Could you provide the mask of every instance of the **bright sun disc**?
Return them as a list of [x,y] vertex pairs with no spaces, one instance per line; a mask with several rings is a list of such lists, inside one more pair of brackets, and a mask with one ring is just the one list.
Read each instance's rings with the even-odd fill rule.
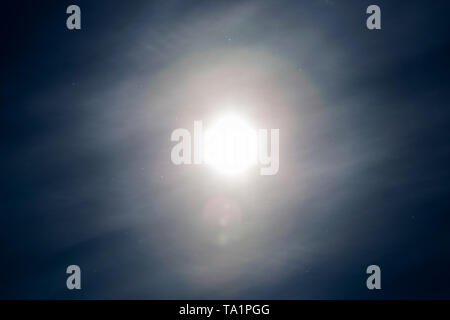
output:
[[213,167],[222,174],[233,175],[241,173],[256,163],[257,142],[256,131],[250,127],[239,117],[235,115],[228,115],[221,118],[216,124],[212,126],[205,132],[204,147],[204,156],[205,162]]

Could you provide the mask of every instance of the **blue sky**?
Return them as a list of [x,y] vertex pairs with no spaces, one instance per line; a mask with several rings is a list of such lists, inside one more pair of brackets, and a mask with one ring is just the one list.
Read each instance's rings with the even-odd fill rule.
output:
[[[365,27],[367,1],[328,1],[94,1],[77,1],[82,13],[82,30],[69,32],[65,26],[67,1],[42,3],[19,1],[2,9],[10,15],[5,22],[0,93],[1,184],[0,219],[1,261],[0,298],[111,299],[336,299],[449,298],[449,162],[448,133],[449,69],[448,4],[444,1],[376,1],[382,11],[382,30],[370,31]],[[262,177],[253,171],[238,181],[219,178],[203,167],[175,167],[170,160],[172,129],[192,126],[193,120],[209,120],[230,104],[261,128],[280,128],[280,171],[276,176]],[[212,202],[238,207],[240,221],[224,227],[204,217]],[[382,291],[367,291],[365,268],[373,263],[382,267]],[[78,264],[82,271],[82,291],[68,291],[65,286],[67,265]]]

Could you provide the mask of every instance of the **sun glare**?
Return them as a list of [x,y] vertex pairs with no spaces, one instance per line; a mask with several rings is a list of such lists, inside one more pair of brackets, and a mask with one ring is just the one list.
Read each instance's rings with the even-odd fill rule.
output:
[[229,114],[220,118],[216,123],[206,130],[204,138],[204,158],[206,163],[214,168],[220,173],[228,175],[234,175],[242,173],[247,169],[256,163],[257,141],[256,131],[249,126],[241,117],[233,114]]

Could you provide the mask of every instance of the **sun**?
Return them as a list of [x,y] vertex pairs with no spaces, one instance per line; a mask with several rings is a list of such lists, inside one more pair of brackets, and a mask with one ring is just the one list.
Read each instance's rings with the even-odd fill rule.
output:
[[227,175],[236,175],[245,172],[247,169],[256,164],[257,142],[257,137],[256,130],[250,127],[243,118],[235,114],[228,114],[219,118],[218,121],[205,131],[204,140],[204,157],[205,163],[216,169],[219,173]]

